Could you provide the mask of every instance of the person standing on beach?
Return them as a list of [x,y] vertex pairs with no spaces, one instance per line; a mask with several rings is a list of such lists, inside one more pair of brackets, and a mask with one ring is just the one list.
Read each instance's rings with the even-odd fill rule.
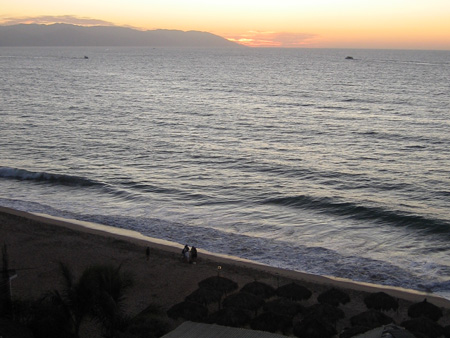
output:
[[186,244],[182,251],[182,259],[188,262],[189,262],[189,257],[190,255],[189,250],[190,250],[188,245]]
[[197,250],[195,246],[192,246],[191,251],[191,262],[194,264],[196,264],[197,256]]

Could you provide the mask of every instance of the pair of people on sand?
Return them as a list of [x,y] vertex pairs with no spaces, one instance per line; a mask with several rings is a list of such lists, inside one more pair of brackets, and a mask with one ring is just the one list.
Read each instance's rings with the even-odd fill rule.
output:
[[182,251],[182,255],[183,261],[184,261],[191,264],[195,264],[197,259],[197,249],[193,245],[191,249],[190,249],[188,245],[186,244]]

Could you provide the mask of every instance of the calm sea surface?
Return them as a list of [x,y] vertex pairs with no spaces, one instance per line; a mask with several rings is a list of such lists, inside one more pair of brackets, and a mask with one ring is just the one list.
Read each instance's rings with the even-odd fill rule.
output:
[[135,230],[147,235],[180,243],[192,245],[218,253],[230,254],[279,267],[376,283],[432,291],[450,297],[450,51],[332,50],[284,49],[6,48],[0,50],[0,205],[33,212],[39,212]]

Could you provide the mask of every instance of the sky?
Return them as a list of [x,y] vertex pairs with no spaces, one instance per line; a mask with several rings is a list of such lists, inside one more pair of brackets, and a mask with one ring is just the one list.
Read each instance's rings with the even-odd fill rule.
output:
[[425,49],[450,50],[450,0],[242,0],[68,0],[0,0],[0,24],[29,23],[41,23],[46,24],[61,22],[83,25],[110,25],[125,26],[145,30],[166,29],[206,31],[248,46],[263,47],[347,48]]

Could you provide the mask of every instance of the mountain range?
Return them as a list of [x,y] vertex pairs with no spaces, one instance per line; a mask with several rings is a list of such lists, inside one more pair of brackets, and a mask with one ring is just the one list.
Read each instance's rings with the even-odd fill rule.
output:
[[243,46],[208,32],[192,31],[168,30],[161,29],[142,31],[130,28],[114,26],[92,26],[88,27],[69,24],[53,24],[49,25],[35,24],[17,24],[19,25],[0,26],[0,46],[140,46],[163,47],[241,47]]

